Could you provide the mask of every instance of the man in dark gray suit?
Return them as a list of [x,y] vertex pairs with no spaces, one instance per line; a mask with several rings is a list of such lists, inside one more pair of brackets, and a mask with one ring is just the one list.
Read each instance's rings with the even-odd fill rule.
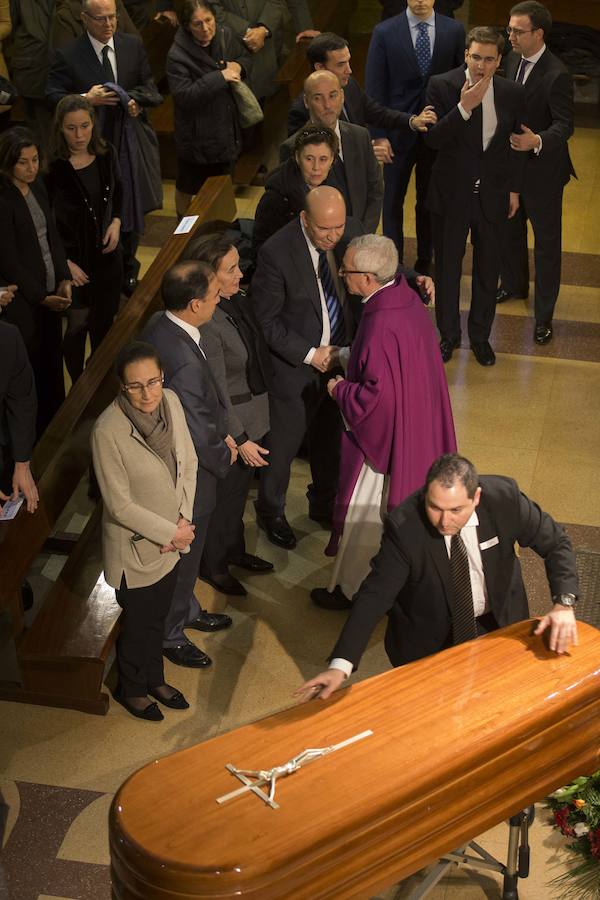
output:
[[537,624],[536,635],[550,629],[549,649],[561,654],[578,641],[574,607],[577,601],[578,583],[574,552],[566,532],[533,501],[524,495],[514,480],[503,476],[479,476],[473,464],[463,457],[453,454],[440,457],[430,468],[423,488],[406,499],[387,516],[380,550],[371,563],[371,571],[354,597],[353,607],[330,658],[330,668],[301,686],[298,696],[326,698],[356,669],[377,623],[387,614],[385,649],[393,666],[400,666],[529,617],[528,604],[515,545],[532,548],[544,561],[553,603],[552,610]]
[[[336,75],[327,70],[318,70],[310,74],[304,84],[304,100],[310,115],[310,123],[330,128],[337,134],[340,145],[339,155],[335,159],[330,175],[329,182],[333,180],[346,200],[347,214],[359,220],[367,233],[376,231],[381,213],[383,198],[382,176],[374,153],[369,133],[366,128],[340,120],[344,101],[344,92]],[[294,155],[295,133],[280,146],[280,158],[282,162]]]
[[184,636],[184,627],[209,632],[228,627],[233,623],[229,616],[208,613],[200,609],[193,593],[211,515],[215,502],[217,478],[224,478],[237,457],[235,442],[227,432],[227,415],[225,399],[221,395],[211,373],[202,345],[200,327],[211,319],[219,298],[218,282],[212,269],[204,263],[188,261],[175,264],[163,277],[161,291],[166,312],[155,313],[139,337],[155,346],[162,362],[165,384],[176,393],[181,401],[198,458],[197,482],[192,523],[195,527],[195,538],[188,553],[181,557],[175,592],[165,624],[164,655],[175,664],[191,667],[208,666],[212,660]]

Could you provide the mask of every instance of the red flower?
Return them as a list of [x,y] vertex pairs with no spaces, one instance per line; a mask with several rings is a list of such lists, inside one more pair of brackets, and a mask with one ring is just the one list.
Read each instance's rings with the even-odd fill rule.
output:
[[[567,805],[555,811],[554,814],[555,822],[563,834],[567,836],[575,836],[575,832],[571,825],[568,822],[568,817],[572,811],[570,807]],[[599,831],[599,843],[600,841],[600,829]],[[600,851],[600,842],[599,844],[599,853]]]
[[589,838],[592,856],[596,858],[596,859],[600,859],[600,828],[597,829],[593,831],[590,831],[588,836]]

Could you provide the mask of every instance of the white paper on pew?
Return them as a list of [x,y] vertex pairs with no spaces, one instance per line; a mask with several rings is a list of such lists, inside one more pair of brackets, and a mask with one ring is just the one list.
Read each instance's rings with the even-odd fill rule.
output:
[[192,216],[184,216],[178,225],[173,234],[184,234],[189,232],[199,217],[197,214]]

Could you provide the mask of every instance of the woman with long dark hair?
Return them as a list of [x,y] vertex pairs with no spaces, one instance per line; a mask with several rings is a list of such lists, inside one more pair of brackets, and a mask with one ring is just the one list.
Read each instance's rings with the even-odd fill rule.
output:
[[51,161],[47,178],[47,185],[59,232],[66,251],[74,287],[72,304],[68,312],[68,326],[64,337],[63,352],[69,375],[74,382],[83,372],[86,337],[89,332],[92,353],[96,350],[110,327],[118,309],[123,272],[122,252],[119,244],[121,221],[122,187],[118,161],[114,148],[101,138],[96,128],[94,109],[87,99],[78,95],[68,95],[60,100],[56,109],[51,140]]

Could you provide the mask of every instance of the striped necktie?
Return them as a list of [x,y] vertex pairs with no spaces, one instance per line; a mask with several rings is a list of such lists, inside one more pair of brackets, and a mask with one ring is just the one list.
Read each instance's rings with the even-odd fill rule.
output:
[[459,532],[451,538],[450,566],[454,600],[454,610],[452,619],[453,639],[454,646],[477,637],[477,633],[467,551]]
[[419,22],[417,26],[418,32],[415,44],[415,49],[419,70],[424,79],[429,72],[431,61],[431,45],[428,31],[430,26],[425,22]]
[[327,251],[323,250],[319,250],[319,258],[318,273],[326,303],[327,311],[330,327],[330,344],[336,346],[342,346],[346,344],[345,333],[345,325],[343,311],[335,286],[327,257]]
[[531,64],[531,62],[525,58],[521,58],[520,64],[518,70],[516,78],[516,82],[520,84],[524,84],[524,78],[528,68]]

